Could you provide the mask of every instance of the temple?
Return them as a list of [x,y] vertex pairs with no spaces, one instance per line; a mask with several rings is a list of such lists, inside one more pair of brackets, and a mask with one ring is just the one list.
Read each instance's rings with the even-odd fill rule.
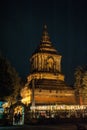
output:
[[48,32],[46,24],[45,26],[44,24],[43,31],[40,43],[37,48],[32,55],[31,60],[30,58],[31,70],[30,75],[27,77],[29,86],[32,92],[31,101],[33,106],[34,105],[47,105],[60,104],[58,105],[64,104],[68,105],[73,104],[75,105],[76,104],[75,91],[69,86],[64,82],[65,77],[61,70],[61,60],[62,56],[59,53],[54,47],[51,41]]
[[33,53],[30,59],[30,73],[27,78],[27,82],[25,85],[24,89],[21,90],[22,102],[24,104],[28,106],[29,112],[30,113],[28,117],[32,117],[31,116],[34,111],[34,115],[36,119],[37,118],[44,114],[45,117],[53,117],[58,116],[58,112],[61,117],[63,111],[64,113],[68,112],[67,116],[69,116],[69,117],[73,115],[76,117],[78,115],[80,115],[76,113],[83,113],[83,117],[84,115],[85,110],[87,110],[87,96],[85,96],[87,91],[85,88],[81,88],[79,85],[79,84],[73,87],[69,86],[65,81],[65,77],[63,73],[62,74],[62,69],[61,65],[62,55],[56,50],[51,41],[50,37],[48,33],[47,27],[48,26],[44,25],[42,34],[40,42],[38,45],[38,46],[34,52]]
[[[42,35],[40,42],[38,46],[32,55],[30,59],[30,73],[27,78],[27,82],[24,87],[21,91],[20,94],[22,98],[23,99],[18,98],[19,100],[14,104],[10,108],[10,118],[13,125],[21,125],[25,123],[28,123],[33,120],[30,119],[37,119],[54,118],[58,119],[65,118],[71,118],[73,117],[78,118],[87,117],[87,87],[81,87],[77,82],[75,87],[72,87],[66,84],[64,75],[62,72],[61,61],[62,57],[58,51],[54,48],[53,43],[52,43],[48,33],[47,27],[48,26],[44,25]],[[21,114],[21,119],[17,122],[19,123],[16,122],[15,117],[16,114]],[[87,71],[85,74],[85,78],[87,78]],[[77,80],[80,84],[79,78],[77,76]]]

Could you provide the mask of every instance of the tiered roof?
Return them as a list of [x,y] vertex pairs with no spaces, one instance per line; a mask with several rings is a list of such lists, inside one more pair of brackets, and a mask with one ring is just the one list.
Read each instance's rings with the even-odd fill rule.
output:
[[64,81],[59,80],[45,79],[35,79],[35,83],[34,81],[35,85],[35,88],[44,89],[45,89],[48,90],[46,89],[51,90],[72,90],[72,88],[67,85],[66,84]]
[[43,30],[43,31],[40,43],[38,47],[35,51],[34,54],[37,53],[48,53],[57,54],[57,51],[53,46],[51,41],[47,30],[47,26],[45,24]]

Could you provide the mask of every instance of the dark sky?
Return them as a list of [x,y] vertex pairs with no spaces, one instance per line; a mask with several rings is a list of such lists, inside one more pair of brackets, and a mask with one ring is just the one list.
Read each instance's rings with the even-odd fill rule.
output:
[[48,29],[48,31],[52,42],[55,47],[62,56],[62,71],[65,75],[67,83],[72,84],[73,82],[73,77],[75,68],[80,65],[80,66],[85,65],[87,64],[87,5],[86,0],[34,0],[20,0],[22,1],[16,0],[1,0],[4,2],[0,2],[0,19],[1,17],[0,24],[0,31],[1,35],[0,40],[0,49],[3,55],[7,57],[8,59],[16,69],[19,74],[22,78],[26,78],[29,73],[29,59],[39,43],[41,38],[43,25],[47,23]]

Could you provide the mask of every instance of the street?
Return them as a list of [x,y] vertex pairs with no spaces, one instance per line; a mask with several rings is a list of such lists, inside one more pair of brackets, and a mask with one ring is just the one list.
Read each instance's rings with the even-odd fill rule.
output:
[[52,126],[54,125],[50,126],[52,125],[47,125],[41,126],[43,125],[39,126],[32,126],[28,125],[20,126],[10,126],[0,127],[0,130],[77,130],[77,126],[76,125],[68,124],[62,124],[64,125],[60,125]]

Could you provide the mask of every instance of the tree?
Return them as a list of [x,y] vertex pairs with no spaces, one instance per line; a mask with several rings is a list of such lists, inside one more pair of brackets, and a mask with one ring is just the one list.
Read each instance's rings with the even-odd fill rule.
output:
[[0,56],[0,99],[8,99],[12,100],[12,98],[15,99],[20,89],[20,76],[19,78],[18,74],[15,69],[6,58],[1,55]]
[[82,87],[87,89],[87,65],[83,67],[84,73],[83,71],[82,83]]
[[84,103],[87,104],[87,69],[84,73],[82,80],[83,94],[82,92]]
[[77,99],[80,103],[81,99],[83,103],[86,104],[87,104],[87,66],[82,66],[84,67],[77,67],[75,73],[75,81],[74,85],[76,89],[76,93]]
[[81,88],[82,82],[83,70],[83,68],[79,66],[80,67],[77,67],[74,74],[75,80],[74,86],[79,88],[80,86]]

